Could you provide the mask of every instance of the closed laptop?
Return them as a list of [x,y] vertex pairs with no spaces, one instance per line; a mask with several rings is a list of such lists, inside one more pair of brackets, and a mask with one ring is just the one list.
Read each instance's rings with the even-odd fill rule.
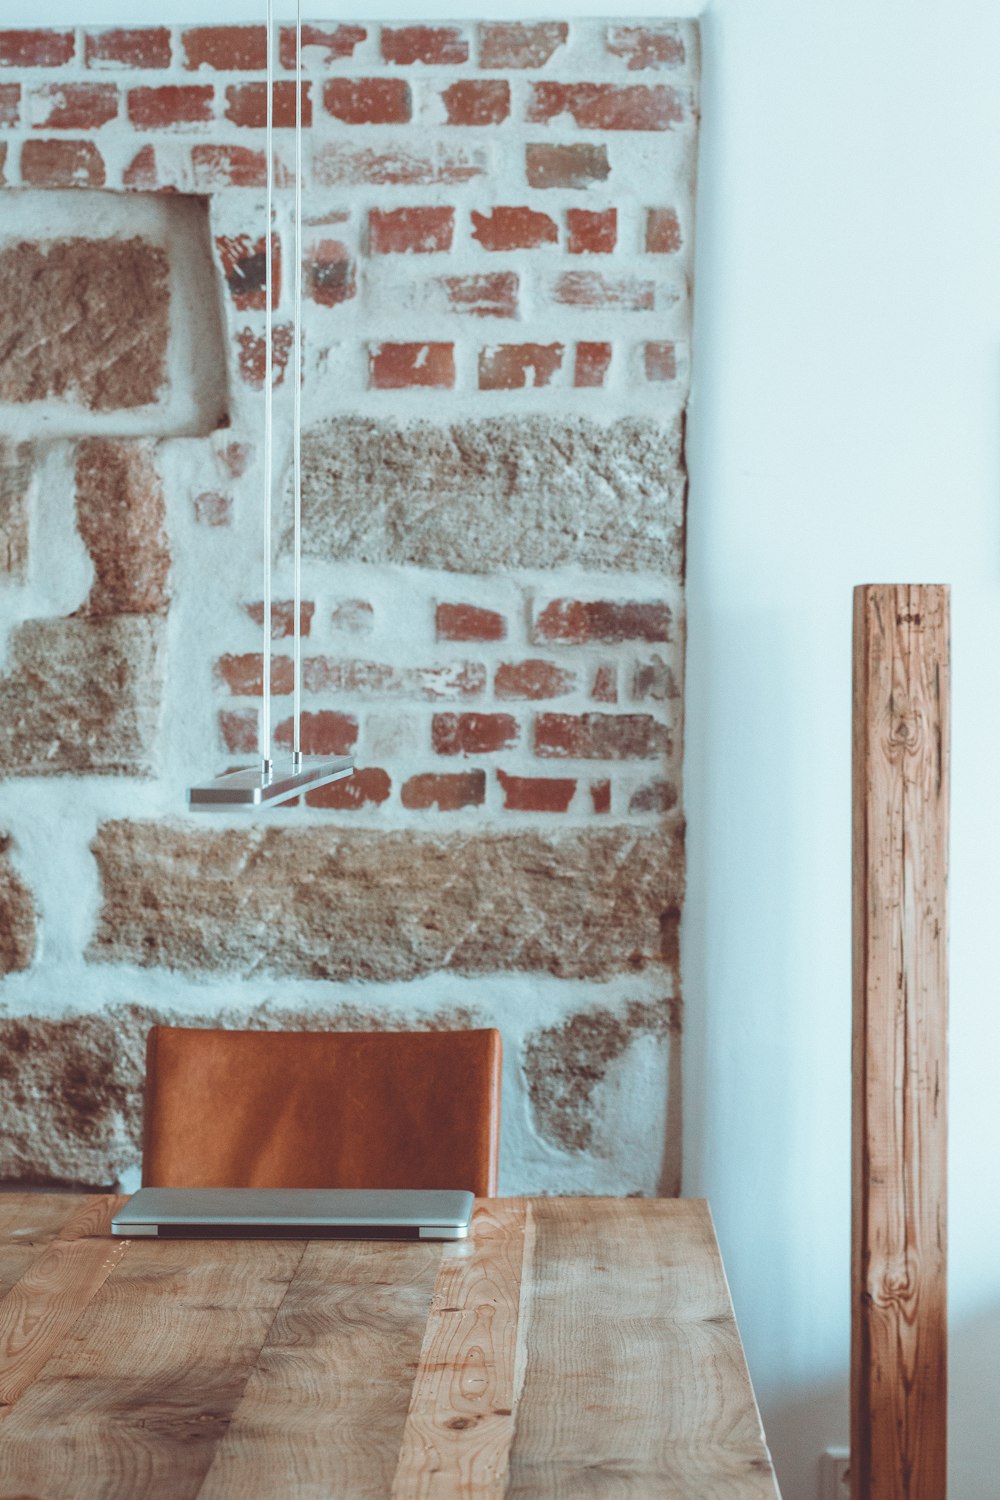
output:
[[142,1188],[135,1193],[111,1221],[114,1236],[176,1238],[316,1238],[458,1240],[467,1238],[475,1196],[469,1191],[203,1188]]

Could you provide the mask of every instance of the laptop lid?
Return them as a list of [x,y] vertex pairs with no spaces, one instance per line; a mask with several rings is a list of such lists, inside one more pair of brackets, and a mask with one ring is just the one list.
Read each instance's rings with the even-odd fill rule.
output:
[[143,1188],[133,1195],[112,1220],[113,1236],[180,1238],[311,1238],[466,1239],[475,1198],[469,1191],[406,1190],[192,1188]]

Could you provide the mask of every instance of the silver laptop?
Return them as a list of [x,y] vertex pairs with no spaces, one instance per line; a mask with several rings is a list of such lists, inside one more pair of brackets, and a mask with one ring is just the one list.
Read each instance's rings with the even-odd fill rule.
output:
[[470,1191],[198,1188],[188,1189],[144,1188],[135,1193],[112,1220],[112,1232],[115,1236],[177,1238],[308,1238],[458,1240],[467,1238],[475,1196]]

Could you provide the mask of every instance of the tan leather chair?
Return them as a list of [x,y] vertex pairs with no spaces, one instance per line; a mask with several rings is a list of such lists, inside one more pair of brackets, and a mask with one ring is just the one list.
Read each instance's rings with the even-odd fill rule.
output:
[[467,1189],[483,1197],[496,1195],[502,1041],[497,1030],[352,1033],[233,1031],[155,1026],[148,1037],[142,1183],[147,1186],[322,1187]]

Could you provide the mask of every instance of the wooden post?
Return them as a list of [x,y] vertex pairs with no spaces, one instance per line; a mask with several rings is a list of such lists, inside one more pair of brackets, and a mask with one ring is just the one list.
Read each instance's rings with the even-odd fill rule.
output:
[[949,589],[941,585],[869,585],[854,590],[853,853],[854,937],[852,1327],[851,1500],[946,1500],[946,1230],[947,896],[949,773]]

